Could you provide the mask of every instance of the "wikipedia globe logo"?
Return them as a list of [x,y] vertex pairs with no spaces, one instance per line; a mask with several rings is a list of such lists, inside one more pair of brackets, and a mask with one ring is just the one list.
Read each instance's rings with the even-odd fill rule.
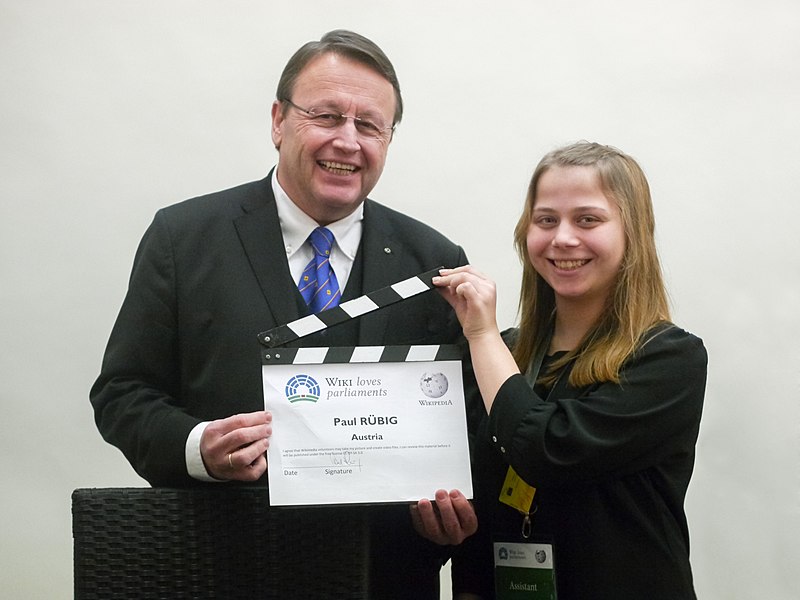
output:
[[440,398],[447,392],[448,386],[448,381],[446,376],[442,373],[424,373],[420,380],[420,390],[428,397],[434,399]]
[[300,401],[318,402],[320,395],[320,387],[316,380],[310,376],[303,374],[299,374],[292,377],[287,383],[285,389],[286,398],[290,403],[294,403]]

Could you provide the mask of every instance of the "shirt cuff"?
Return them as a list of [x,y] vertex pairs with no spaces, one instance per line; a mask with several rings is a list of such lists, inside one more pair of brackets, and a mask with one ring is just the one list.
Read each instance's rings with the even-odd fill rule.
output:
[[195,479],[206,482],[220,482],[222,481],[211,476],[206,469],[200,450],[200,443],[203,433],[209,422],[201,422],[192,429],[187,439],[185,449],[185,455],[187,471],[190,476]]

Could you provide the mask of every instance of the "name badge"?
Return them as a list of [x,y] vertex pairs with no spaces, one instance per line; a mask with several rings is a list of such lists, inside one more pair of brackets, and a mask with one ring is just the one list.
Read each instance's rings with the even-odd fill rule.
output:
[[497,600],[557,600],[553,546],[547,543],[520,543],[494,542],[495,590]]

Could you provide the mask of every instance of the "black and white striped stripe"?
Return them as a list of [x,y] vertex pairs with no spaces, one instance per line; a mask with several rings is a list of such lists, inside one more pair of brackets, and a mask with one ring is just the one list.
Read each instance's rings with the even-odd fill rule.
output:
[[361,346],[339,347],[283,348],[268,349],[262,352],[262,364],[278,364],[285,365],[352,363],[420,362],[428,362],[450,360],[462,360],[462,355],[457,345],[406,345],[404,346]]
[[439,274],[439,268],[437,268],[359,297],[322,312],[304,317],[289,323],[258,334],[258,338],[261,343],[269,348],[281,346],[298,339],[365,314],[427,291],[434,288],[431,279]]

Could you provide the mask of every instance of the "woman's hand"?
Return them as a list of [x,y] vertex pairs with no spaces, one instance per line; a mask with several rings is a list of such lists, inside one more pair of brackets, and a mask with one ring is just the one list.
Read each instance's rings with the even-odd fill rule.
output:
[[468,341],[485,334],[498,332],[496,317],[496,288],[495,283],[470,265],[451,269],[441,269],[440,276],[432,278],[432,283],[437,287],[442,295],[454,309]]
[[506,346],[498,329],[496,317],[496,290],[494,282],[469,265],[453,269],[441,269],[441,276],[432,278],[433,283],[455,311],[470,348],[471,359],[475,375],[487,412],[489,414],[498,390],[509,377],[520,372],[512,355]]

